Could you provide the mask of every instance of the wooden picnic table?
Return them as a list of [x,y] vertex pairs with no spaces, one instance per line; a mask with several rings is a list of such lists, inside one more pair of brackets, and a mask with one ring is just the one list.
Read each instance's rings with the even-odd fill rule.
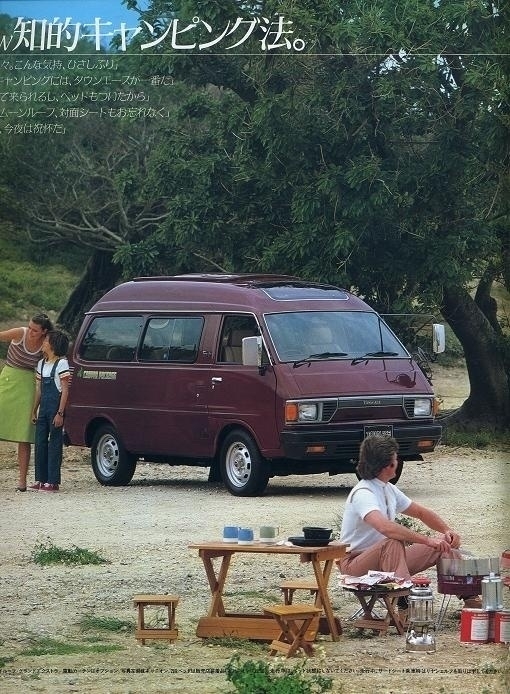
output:
[[[333,612],[328,591],[328,585],[334,562],[345,556],[347,545],[341,544],[331,544],[319,547],[302,547],[284,544],[265,544],[258,542],[246,545],[221,542],[200,542],[189,545],[190,549],[198,550],[199,555],[203,562],[211,593],[211,602],[207,615],[200,618],[196,633],[200,637],[215,637],[232,636],[257,640],[272,640],[278,637],[279,629],[275,620],[262,613],[239,613],[227,612],[224,603],[224,588],[232,558],[235,554],[252,555],[256,558],[261,558],[264,554],[264,561],[286,555],[294,555],[302,561],[311,563],[317,583],[317,592],[314,604],[322,609],[328,632],[334,642],[339,639],[339,631],[337,622]],[[221,560],[217,572],[214,565],[215,558]]]

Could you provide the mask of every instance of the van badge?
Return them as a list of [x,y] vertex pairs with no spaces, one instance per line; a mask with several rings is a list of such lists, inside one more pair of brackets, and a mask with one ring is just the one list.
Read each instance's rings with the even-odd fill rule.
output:
[[82,379],[97,380],[116,380],[117,375],[116,371],[87,370],[82,370],[79,375]]

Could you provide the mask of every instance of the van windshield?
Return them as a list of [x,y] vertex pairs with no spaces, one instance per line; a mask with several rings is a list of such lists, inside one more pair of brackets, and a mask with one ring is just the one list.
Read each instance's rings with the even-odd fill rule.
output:
[[266,324],[279,359],[284,362],[290,361],[294,362],[302,360],[343,359],[359,360],[383,358],[409,358],[408,354],[403,346],[388,327],[376,313],[332,311],[306,311],[269,314],[265,315]]

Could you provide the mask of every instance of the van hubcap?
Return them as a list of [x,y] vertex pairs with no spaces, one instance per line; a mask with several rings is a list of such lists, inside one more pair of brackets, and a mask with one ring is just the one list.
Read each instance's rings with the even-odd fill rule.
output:
[[117,442],[112,436],[106,436],[100,440],[97,449],[97,466],[100,472],[105,476],[111,475],[118,466],[120,455]]
[[234,443],[228,450],[226,458],[226,471],[231,482],[238,487],[244,486],[250,478],[251,470],[251,457],[248,449],[243,443]]

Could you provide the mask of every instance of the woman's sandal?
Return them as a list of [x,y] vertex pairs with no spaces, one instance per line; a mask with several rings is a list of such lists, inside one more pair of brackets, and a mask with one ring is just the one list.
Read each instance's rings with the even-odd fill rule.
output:
[[26,492],[27,488],[26,486],[24,487],[19,487],[19,485],[16,489],[17,492]]

